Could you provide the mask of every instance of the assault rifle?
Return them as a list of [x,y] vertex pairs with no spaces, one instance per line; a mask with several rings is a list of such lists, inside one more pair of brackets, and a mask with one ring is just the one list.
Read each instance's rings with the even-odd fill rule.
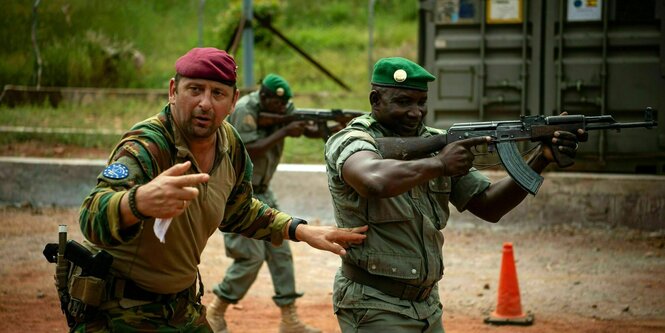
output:
[[[541,142],[552,145],[550,140],[555,131],[566,131],[574,133],[579,129],[583,129],[586,135],[579,141],[588,141],[587,131],[594,130],[632,128],[643,127],[649,129],[657,127],[657,112],[651,108],[646,108],[643,122],[618,123],[611,115],[593,116],[576,115],[554,116],[521,116],[520,120],[459,123],[452,125],[445,134],[431,136],[427,138],[411,137],[388,137],[376,139],[379,150],[384,158],[407,160],[422,157],[439,151],[449,143],[469,138],[490,136],[491,140],[488,144],[488,152],[497,151],[502,164],[512,179],[530,194],[535,195],[542,184],[543,177],[531,169],[523,159],[518,151],[516,142],[521,141]],[[574,164],[574,160],[563,154],[557,149],[552,149],[556,161],[559,166],[566,167]]]
[[[260,112],[257,120],[259,128],[269,127],[277,125],[284,125],[294,121],[312,121],[317,122],[324,135],[324,139],[327,139],[330,135],[346,126],[349,121],[356,117],[368,113],[363,111],[340,109],[296,109],[293,113],[286,115],[264,112]],[[328,121],[333,121],[337,123],[334,127],[328,127]]]

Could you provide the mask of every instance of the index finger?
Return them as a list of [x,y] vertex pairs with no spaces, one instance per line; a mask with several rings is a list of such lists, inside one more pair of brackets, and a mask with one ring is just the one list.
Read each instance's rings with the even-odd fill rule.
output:
[[365,226],[353,228],[349,230],[339,229],[335,230],[332,234],[332,241],[337,242],[345,242],[357,244],[362,242],[366,237],[365,233],[369,227],[365,225]]
[[205,173],[199,173],[197,174],[191,174],[179,176],[174,176],[173,185],[180,187],[186,187],[195,186],[199,184],[207,182],[209,179],[209,175]]
[[489,143],[491,141],[491,137],[489,136],[483,136],[479,137],[473,137],[458,141],[458,143],[465,147],[467,149],[475,146],[482,145]]
[[353,233],[363,233],[367,231],[369,226],[367,225],[363,225],[365,226],[355,227],[350,229],[349,231]]
[[168,169],[163,172],[162,174],[168,176],[177,176],[185,174],[185,172],[187,172],[191,166],[191,162],[190,161],[186,161],[184,162],[175,164]]

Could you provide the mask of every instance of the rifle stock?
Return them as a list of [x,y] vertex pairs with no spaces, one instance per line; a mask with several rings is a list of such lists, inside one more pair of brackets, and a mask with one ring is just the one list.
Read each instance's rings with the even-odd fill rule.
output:
[[[493,139],[488,144],[489,152],[496,150],[503,165],[510,177],[526,191],[534,196],[538,192],[544,178],[530,168],[522,157],[517,148],[516,142],[522,141],[541,142],[552,146],[551,139],[556,131],[566,131],[575,133],[579,128],[585,132],[580,141],[587,141],[588,137],[587,132],[591,130],[613,129],[619,131],[624,128],[645,128],[649,129],[657,127],[657,111],[649,107],[644,110],[644,122],[619,123],[611,115],[595,116],[574,115],[558,116],[522,116],[520,120],[460,123],[454,124],[448,129],[446,133],[425,138],[415,137],[392,137],[376,138],[378,148],[383,158],[405,160],[420,158],[439,152],[446,145],[453,142],[473,137],[489,136]],[[574,164],[574,160],[556,149],[552,149],[556,161],[559,166],[564,167]]]

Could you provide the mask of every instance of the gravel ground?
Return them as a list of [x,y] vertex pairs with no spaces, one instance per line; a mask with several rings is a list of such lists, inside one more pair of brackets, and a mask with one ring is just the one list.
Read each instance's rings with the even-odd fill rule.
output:
[[[444,307],[444,321],[447,332],[665,332],[665,233],[640,231],[621,228],[578,226],[571,224],[540,227],[535,223],[494,224],[451,221],[444,231],[446,242],[444,249],[446,272],[440,286]],[[57,241],[57,224],[69,224],[70,238],[78,240],[77,209],[0,207],[0,296],[0,332],[66,332],[66,326],[58,305],[53,280],[54,266],[44,260],[41,252],[45,243]],[[339,257],[315,250],[302,243],[292,243],[295,261],[298,287],[306,295],[297,302],[303,320],[328,332],[339,332],[330,302],[333,276],[339,264]],[[535,315],[535,323],[528,327],[486,325],[482,321],[496,306],[503,242],[513,242],[522,307]],[[231,332],[277,332],[279,310],[271,303],[272,286],[267,268],[263,268],[256,282],[245,299],[228,313]],[[223,237],[215,235],[202,255],[201,272],[207,291],[203,302],[211,301],[211,286],[220,280],[231,261],[224,256]],[[312,223],[326,224],[330,222],[313,220]]]

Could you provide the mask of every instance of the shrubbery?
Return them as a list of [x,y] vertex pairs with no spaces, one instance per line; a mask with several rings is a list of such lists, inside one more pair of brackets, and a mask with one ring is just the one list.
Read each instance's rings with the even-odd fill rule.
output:
[[[36,40],[42,60],[41,86],[123,87],[166,88],[176,58],[199,43],[199,23],[203,21],[203,45],[226,48],[242,15],[242,0],[206,0],[201,12],[201,0],[117,1],[93,0],[40,1],[35,17],[33,11],[33,1],[11,1],[3,5],[0,34],[3,44],[0,54],[4,60],[0,63],[0,84],[36,85],[37,79],[36,54],[31,35],[33,24],[36,28]],[[271,20],[271,24],[345,82],[361,87],[367,76],[367,22],[368,2],[359,0],[310,1],[306,0],[253,0],[255,13]],[[257,80],[268,72],[280,71],[299,91],[306,87],[310,90],[327,90],[340,91],[338,86],[267,30],[255,24],[255,76]],[[376,26],[375,31],[377,54],[383,54],[387,50],[409,50],[403,56],[415,57],[416,37],[417,1],[382,0],[376,2]],[[240,66],[242,71],[241,56],[236,54]],[[411,47],[404,48],[405,38]]]

